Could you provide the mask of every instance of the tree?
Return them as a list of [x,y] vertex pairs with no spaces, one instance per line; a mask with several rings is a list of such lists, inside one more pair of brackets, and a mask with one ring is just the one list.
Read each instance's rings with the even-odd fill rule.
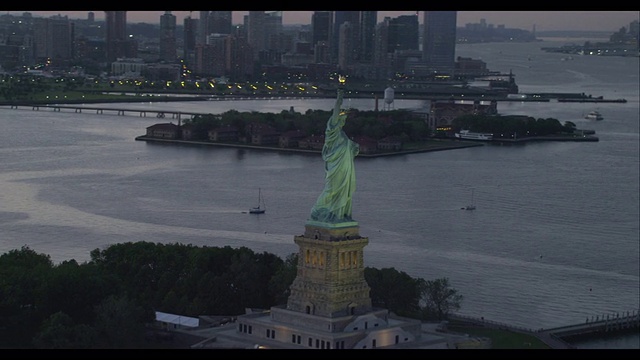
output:
[[34,338],[33,343],[35,348],[48,349],[84,349],[91,348],[96,339],[96,333],[94,329],[88,325],[82,324],[75,325],[71,317],[63,312],[56,312],[44,321],[40,332]]
[[76,323],[92,323],[95,315],[93,309],[94,305],[98,303],[108,296],[116,292],[118,283],[117,279],[107,274],[103,274],[95,264],[79,264],[74,260],[65,261],[48,271],[39,291],[40,295],[36,303],[37,308],[46,316],[58,312],[62,312],[70,317]]
[[49,255],[39,254],[24,245],[20,250],[12,250],[0,256],[0,348],[7,347],[19,348],[28,346],[31,339],[38,330],[41,323],[50,314],[44,314],[38,307],[43,296],[41,290],[46,281],[48,274],[54,267]]
[[572,133],[576,130],[576,124],[570,121],[565,121],[564,126],[565,132]]
[[110,296],[101,302],[96,308],[96,313],[97,317],[95,326],[99,330],[101,339],[105,342],[104,346],[108,348],[134,348],[140,344],[143,340],[144,336],[145,325],[155,320],[155,313],[150,309],[146,309],[138,305],[135,300],[132,300],[125,296]]
[[269,283],[269,293],[276,304],[286,303],[290,293],[290,287],[297,275],[298,253],[291,253],[286,258],[282,265],[276,270]]
[[394,268],[384,268],[380,270],[374,268],[366,267],[364,273],[365,279],[371,290],[370,295],[373,306],[378,307],[385,308],[401,316],[414,317],[418,316],[420,311],[419,303],[421,298],[421,281],[410,276],[407,273],[399,271]]
[[421,302],[423,305],[421,310],[425,319],[435,319],[442,320],[446,318],[451,311],[458,310],[460,309],[463,298],[456,290],[450,287],[448,278],[441,278],[431,281],[424,281],[421,286]]

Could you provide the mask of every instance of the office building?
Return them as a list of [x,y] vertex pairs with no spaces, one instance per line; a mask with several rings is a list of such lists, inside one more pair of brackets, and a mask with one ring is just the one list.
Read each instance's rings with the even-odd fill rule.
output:
[[359,61],[362,63],[372,63],[374,58],[376,32],[377,18],[377,11],[362,11],[360,15],[360,29],[359,33],[360,37],[360,52]]
[[54,16],[49,18],[33,18],[33,39],[35,59],[41,63],[51,61],[51,65],[58,66],[64,65],[72,58],[72,26],[67,17]]
[[232,34],[232,11],[210,11],[208,20],[209,24],[208,23],[209,33],[222,34]]
[[388,39],[389,43],[388,48],[388,52],[393,52],[397,50],[419,50],[419,27],[418,14],[413,15],[404,15],[389,19],[389,32]]
[[176,16],[167,11],[160,18],[160,38],[159,47],[160,53],[159,60],[165,62],[175,62],[177,57],[176,48]]
[[422,52],[424,65],[431,74],[437,76],[453,76],[455,68],[456,25],[457,11],[424,11],[423,16],[423,23],[424,27]]
[[106,41],[106,56],[107,62],[111,62],[115,61],[119,58],[133,58],[137,57],[137,43],[133,40],[128,40],[126,29],[126,11],[105,11]]
[[325,44],[329,44],[331,39],[332,19],[332,12],[328,11],[314,11],[311,19],[312,33],[312,42],[311,44],[313,48],[320,42],[324,42]]
[[338,68],[343,71],[347,71],[350,66],[355,64],[356,58],[356,53],[354,50],[357,46],[354,40],[353,34],[355,31],[354,26],[351,22],[347,21],[341,24],[339,30],[339,34],[338,43],[339,47],[338,54]]
[[202,45],[206,44],[206,37],[210,34],[209,27],[209,11],[200,11],[199,14],[198,27],[196,39],[196,45]]
[[340,28],[344,22],[348,22],[351,24],[350,39],[346,39],[354,46],[350,49],[354,54],[348,57],[356,60],[358,59],[359,43],[360,11],[333,11],[333,27],[331,36],[331,40],[329,44],[331,47],[331,57],[333,65],[339,63],[339,51],[340,47],[339,43],[340,39]]
[[264,11],[249,11],[247,22],[247,40],[253,51],[253,56],[255,60],[259,59],[260,53],[265,51],[267,48],[267,43],[265,19],[266,15]]
[[375,66],[381,67],[385,67],[390,63],[388,62],[389,56],[388,57],[389,49],[388,51],[389,44],[388,38],[389,36],[389,27],[390,17],[385,17],[381,22],[376,25],[376,32],[374,52],[374,57],[373,62]]
[[190,15],[184,18],[183,25],[183,58],[188,65],[194,64],[194,56],[196,43],[198,20],[192,18]]

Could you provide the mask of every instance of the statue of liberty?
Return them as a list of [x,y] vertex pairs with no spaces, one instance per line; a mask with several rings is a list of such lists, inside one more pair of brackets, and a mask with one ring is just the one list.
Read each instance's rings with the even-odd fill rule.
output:
[[337,91],[337,99],[332,114],[328,120],[326,127],[324,143],[322,151],[322,157],[325,162],[325,177],[324,188],[311,211],[310,220],[317,222],[332,224],[352,222],[352,196],[356,186],[354,164],[354,158],[359,154],[359,147],[358,143],[350,139],[342,129],[346,122],[347,112],[341,109],[344,92],[342,86],[346,80],[342,75],[339,79],[340,85]]

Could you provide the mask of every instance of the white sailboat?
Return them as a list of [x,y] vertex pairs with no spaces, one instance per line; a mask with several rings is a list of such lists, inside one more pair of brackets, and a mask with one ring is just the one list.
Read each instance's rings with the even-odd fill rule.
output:
[[474,189],[472,189],[471,192],[471,201],[468,205],[461,209],[468,210],[475,210],[476,208],[474,200]]
[[256,207],[252,207],[249,212],[249,213],[254,214],[261,214],[265,213],[266,209],[265,203],[263,198],[261,194],[261,190],[259,187],[258,198],[258,204]]

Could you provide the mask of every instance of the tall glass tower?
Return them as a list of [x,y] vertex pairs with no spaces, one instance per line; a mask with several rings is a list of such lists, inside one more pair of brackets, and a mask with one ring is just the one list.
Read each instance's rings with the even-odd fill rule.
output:
[[175,62],[177,54],[176,53],[176,16],[170,13],[170,11],[166,11],[160,18],[160,42],[159,46],[160,50],[160,60],[168,62]]
[[106,56],[108,62],[114,62],[117,58],[126,56],[125,46],[127,38],[126,33],[126,11],[105,11],[106,35]]
[[424,11],[423,16],[424,31],[423,36],[423,45],[422,49],[423,59],[428,70],[435,75],[453,75],[455,67],[456,24],[457,15],[457,11]]

